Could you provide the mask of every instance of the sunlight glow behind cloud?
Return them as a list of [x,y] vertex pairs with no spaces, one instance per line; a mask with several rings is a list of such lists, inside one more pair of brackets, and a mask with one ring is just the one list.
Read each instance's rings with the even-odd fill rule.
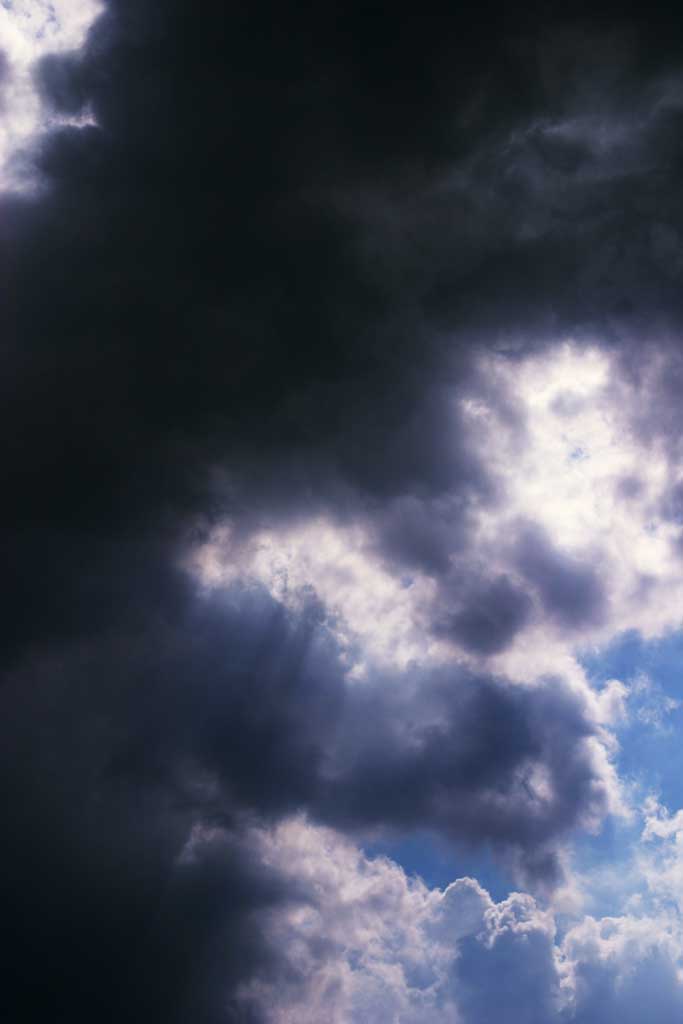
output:
[[103,8],[99,0],[5,0],[0,9],[0,47],[5,63],[5,72],[0,87],[0,188],[23,190],[32,187],[25,177],[25,168],[21,166],[21,152],[39,132],[56,123],[84,124],[90,121],[88,114],[72,118],[56,117],[45,111],[36,90],[33,74],[36,61],[45,55],[79,49],[89,28]]

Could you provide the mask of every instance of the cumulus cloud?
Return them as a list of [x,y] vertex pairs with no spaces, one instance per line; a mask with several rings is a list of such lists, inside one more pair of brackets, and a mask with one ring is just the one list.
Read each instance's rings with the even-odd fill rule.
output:
[[258,580],[282,600],[295,603],[298,589],[312,586],[333,616],[354,670],[362,676],[368,657],[404,668],[411,660],[422,664],[464,661],[527,682],[552,672],[564,675],[588,695],[590,688],[575,654],[583,648],[603,645],[622,632],[635,629],[650,638],[679,626],[680,588],[674,553],[679,540],[669,460],[624,421],[625,411],[638,405],[615,399],[614,384],[620,364],[598,347],[564,343],[551,351],[514,360],[485,354],[478,369],[452,392],[462,411],[462,438],[475,455],[488,486],[472,495],[456,476],[440,499],[413,496],[391,501],[380,513],[368,502],[345,508],[343,519],[329,511],[282,525],[257,523],[246,533],[238,517],[216,528],[195,548],[192,571],[209,587],[240,577]]
[[[560,680],[550,680],[542,696],[496,680],[469,678],[345,681],[343,663],[316,601],[295,617],[263,593],[237,590],[206,603],[159,607],[156,630],[141,635],[133,622],[110,637],[75,643],[6,675],[3,693],[3,804],[10,839],[4,849],[6,909],[16,939],[10,958],[15,981],[8,997],[14,1012],[37,1014],[54,1000],[69,1000],[74,1015],[100,1005],[104,1018],[123,1002],[133,1021],[153,1013],[221,1020],[219,1006],[239,1008],[247,990],[263,1004],[263,985],[287,989],[296,1013],[324,1013],[347,968],[295,962],[278,965],[279,949],[310,941],[317,957],[338,940],[321,934],[339,914],[329,907],[314,938],[306,929],[306,909],[293,915],[305,936],[280,944],[263,907],[299,904],[312,898],[305,868],[307,843],[313,842],[313,891],[321,894],[316,872],[330,869],[326,892],[332,901],[346,898],[334,862],[340,850],[355,865],[363,860],[346,838],[330,830],[293,831],[279,853],[262,838],[280,834],[266,824],[299,809],[357,835],[422,827],[440,830],[455,842],[490,841],[516,872],[542,891],[552,890],[561,869],[554,847],[577,823],[589,826],[608,809],[613,778],[601,758],[600,737],[587,709]],[[360,1016],[431,1012],[433,993],[401,994],[399,968],[380,963],[357,997]],[[355,941],[374,944],[373,927],[391,941],[397,925],[390,908],[379,900]],[[28,965],[41,962],[40,985],[29,985]],[[420,977],[433,955],[428,946],[414,969]],[[421,892],[395,867],[396,886]],[[88,983],[71,992],[81,971],[88,973]],[[333,851],[320,854],[320,835]],[[54,942],[62,950],[56,959],[49,951]]]
[[[274,948],[282,952],[273,973],[255,977],[239,991],[241,999],[260,1008],[268,1021],[377,1022],[388,1019],[412,1022],[480,1021],[493,1012],[502,1020],[559,1020],[562,996],[554,945],[555,927],[552,915],[538,907],[531,897],[516,893],[497,905],[473,878],[461,878],[442,890],[430,890],[418,879],[409,879],[397,865],[386,859],[368,859],[347,841],[330,831],[317,829],[297,819],[254,838],[257,855],[285,875],[293,894],[290,904],[264,911],[263,928]],[[496,987],[486,981],[489,971],[494,971]]]
[[[398,865],[385,858],[369,858],[337,833],[297,818],[249,836],[255,865],[266,864],[277,876],[285,897],[258,911],[262,931],[273,955],[267,965],[239,987],[237,1002],[258,1011],[271,1024],[293,1020],[378,1023],[387,1019],[410,1022],[478,1024],[483,1021],[605,1024],[617,1014],[634,1023],[652,1006],[662,1021],[675,1021],[683,1003],[680,968],[683,945],[679,922],[671,915],[644,913],[602,918],[584,917],[560,928],[553,912],[523,893],[512,893],[497,903],[473,878],[461,878],[442,889],[430,889],[418,878],[408,878]],[[216,841],[214,832],[194,833],[184,859]]]

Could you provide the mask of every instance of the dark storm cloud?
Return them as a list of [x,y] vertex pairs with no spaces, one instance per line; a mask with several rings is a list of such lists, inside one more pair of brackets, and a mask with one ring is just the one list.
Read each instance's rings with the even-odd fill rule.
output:
[[[263,955],[250,912],[282,895],[273,879],[261,877],[237,839],[207,862],[177,866],[190,825],[216,816],[229,830],[242,815],[272,818],[298,808],[352,829],[430,827],[518,852],[531,874],[557,873],[551,842],[604,801],[584,740],[593,735],[587,713],[560,682],[519,692],[491,679],[385,681],[350,697],[320,608],[312,601],[298,624],[263,597],[243,592],[237,606],[201,601],[176,566],[194,530],[231,515],[246,533],[257,522],[329,508],[372,524],[378,548],[398,572],[426,568],[456,600],[451,627],[466,647],[487,654],[503,648],[525,622],[529,599],[504,577],[451,586],[451,558],[466,546],[470,504],[502,499],[472,454],[452,396],[468,377],[472,344],[482,340],[511,351],[548,343],[562,330],[603,328],[612,342],[663,307],[671,323],[680,315],[679,108],[664,100],[647,44],[667,45],[668,33],[649,25],[641,49],[621,43],[605,74],[591,77],[620,36],[553,33],[537,10],[398,14],[356,5],[308,8],[110,0],[81,54],[44,60],[35,75],[53,112],[91,110],[97,125],[56,130],[36,144],[37,194],[2,198],[2,468],[4,798],[9,838],[3,871],[15,986],[4,990],[6,1018],[220,1020],[235,985]],[[574,628],[599,617],[604,595],[593,570],[570,562],[536,534],[519,541],[518,569],[560,624]],[[630,138],[611,144],[610,125],[629,131],[628,105],[644,94],[644,112]],[[540,764],[551,786],[544,799],[534,789],[531,765]],[[596,87],[606,96],[596,123],[590,119]]]
[[[294,896],[293,886],[258,864],[241,825],[254,815],[265,821],[309,804],[316,795],[321,766],[339,717],[343,676],[314,601],[295,620],[264,594],[239,590],[215,600],[150,607],[142,629],[135,615],[124,629],[102,631],[5,674],[2,692],[1,794],[6,831],[2,876],[3,907],[12,942],[4,957],[3,1009],[10,1020],[36,1020],[60,1006],[70,1019],[197,1021],[260,1020],[239,1006],[236,987],[257,968],[263,975],[273,955],[254,915]],[[220,827],[217,840],[199,843],[197,857],[182,853],[194,827]]]
[[[460,839],[486,839],[529,852],[562,834],[583,816],[601,812],[606,795],[585,740],[596,733],[587,709],[560,679],[529,689],[459,671],[374,677],[363,684],[347,684],[342,659],[320,606],[313,596],[304,611],[291,614],[261,591],[238,587],[177,609],[151,612],[143,632],[135,619],[125,631],[96,634],[92,641],[73,644],[8,674],[3,694],[3,757],[6,761],[5,804],[9,817],[17,816],[17,836],[28,806],[35,826],[49,821],[54,844],[68,828],[84,827],[105,844],[110,809],[135,819],[137,801],[160,819],[178,812],[180,829],[189,822],[252,812],[266,820],[304,807],[324,819],[372,826],[436,828]],[[542,793],[535,790],[534,770],[548,780]],[[17,777],[23,782],[19,793],[13,796]]]
[[[490,484],[464,446],[463,430],[448,398],[468,358],[452,332],[514,334],[539,315],[556,330],[576,317],[576,288],[591,318],[604,284],[594,276],[596,233],[606,240],[617,231],[608,195],[621,155],[601,145],[599,127],[573,119],[584,73],[618,41],[604,85],[610,103],[626,82],[633,88],[639,62],[619,37],[584,34],[533,34],[533,18],[502,19],[500,37],[469,17],[388,19],[356,10],[289,14],[209,8],[200,20],[180,5],[110,4],[82,55],[46,59],[36,72],[51,106],[68,114],[87,103],[100,127],[54,133],[36,154],[48,191],[39,204],[7,211],[13,303],[10,337],[32,338],[28,357],[15,350],[6,409],[17,454],[8,467],[10,490],[34,510],[33,480],[51,481],[54,510],[73,520],[76,503],[98,517],[157,516],[160,505],[225,508],[252,517],[256,493],[268,507],[338,500],[339,493],[412,501],[470,488],[491,499]],[[387,549],[443,562],[443,544],[420,535],[415,512],[388,520]],[[208,495],[207,470],[217,464],[229,468],[236,490]],[[636,179],[645,167],[643,132],[628,152]]]
[[[14,936],[4,999],[19,1019],[40,1015],[48,1005],[68,1005],[71,1019],[85,1019],[95,1006],[102,1019],[144,1020],[150,1012],[170,1020],[215,1021],[253,971],[267,975],[272,950],[258,925],[258,910],[297,897],[293,887],[258,867],[240,826],[245,822],[271,822],[292,811],[307,810],[311,817],[355,832],[433,828],[460,842],[487,841],[515,862],[527,880],[542,887],[559,879],[554,843],[584,816],[603,814],[608,795],[585,742],[595,731],[581,702],[557,679],[534,691],[460,674],[384,679],[348,686],[336,648],[315,598],[304,612],[293,616],[261,592],[239,588],[165,612],[151,610],[144,631],[137,626],[61,647],[7,674],[2,693],[2,799],[8,839],[3,851],[6,918]],[[226,833],[208,860],[189,861],[180,856],[194,825]],[[539,792],[535,772],[545,780]]]
[[70,851],[54,851],[50,836],[44,836],[44,857],[10,863],[1,883],[6,924],[12,935],[3,963],[8,978],[1,1001],[7,1020],[36,1021],[59,1011],[78,1022],[92,1020],[141,1022],[156,1019],[213,1024],[223,1021],[258,1022],[264,1019],[254,1007],[247,1016],[235,996],[236,984],[256,969],[267,973],[273,956],[253,920],[257,912],[287,899],[287,891],[274,874],[253,866],[250,850],[236,841],[216,842],[196,863],[173,863],[169,850],[151,850],[136,841],[128,827],[124,842],[106,852],[88,848],[81,837],[78,858]]
[[51,108],[65,114],[73,114],[81,111],[86,102],[85,85],[79,73],[77,61],[71,56],[67,57],[52,55],[48,55],[40,63],[37,69],[36,78],[41,96]]

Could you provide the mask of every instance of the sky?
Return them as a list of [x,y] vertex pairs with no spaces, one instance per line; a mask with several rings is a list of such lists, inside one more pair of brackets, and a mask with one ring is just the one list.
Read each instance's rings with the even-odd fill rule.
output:
[[2,316],[2,639],[0,643],[0,895],[6,939],[0,1000],[3,1020],[151,1024],[676,1024],[683,1011],[683,24],[664,5],[423,5],[218,3],[178,0],[5,0],[0,3],[0,309]]

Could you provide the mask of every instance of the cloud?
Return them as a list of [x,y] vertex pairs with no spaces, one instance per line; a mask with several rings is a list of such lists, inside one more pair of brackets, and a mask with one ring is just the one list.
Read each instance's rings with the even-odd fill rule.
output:
[[664,451],[653,447],[624,421],[625,409],[637,410],[624,381],[621,398],[614,393],[620,362],[601,349],[567,342],[550,351],[517,358],[489,354],[477,356],[480,365],[452,388],[452,401],[460,406],[461,440],[480,467],[481,488],[455,475],[441,497],[408,494],[382,502],[346,498],[340,509],[316,507],[292,521],[255,522],[246,530],[240,516],[230,517],[197,547],[196,572],[209,585],[239,574],[254,577],[287,601],[281,583],[286,577],[291,593],[300,585],[312,586],[337,620],[352,658],[363,663],[361,651],[404,668],[409,660],[444,662],[454,657],[524,681],[552,672],[569,675],[580,689],[588,685],[575,656],[578,648],[609,643],[615,635],[633,628],[652,638],[678,626],[679,583],[672,556],[680,540],[670,471]]
[[[574,826],[593,828],[610,809],[618,810],[619,794],[600,723],[593,716],[593,707],[559,678],[529,688],[453,669],[428,672],[371,673],[362,682],[347,677],[344,659],[320,604],[312,595],[295,614],[260,590],[237,586],[205,596],[166,592],[156,599],[154,627],[135,607],[110,631],[99,630],[88,642],[78,638],[9,672],[5,689],[7,778],[6,805],[21,816],[29,791],[41,814],[65,814],[94,798],[121,801],[121,812],[133,814],[140,791],[161,808],[178,799],[190,817],[254,814],[267,819],[307,808],[312,817],[363,833],[436,829],[454,842],[489,842],[533,884],[552,885],[562,872],[554,850]],[[93,829],[109,827],[97,814]],[[10,762],[27,769],[9,774]]]
[[540,532],[532,527],[522,531],[517,543],[516,562],[518,570],[537,588],[543,607],[551,617],[557,618],[563,627],[570,628],[601,621],[604,617],[605,596],[599,577],[591,566],[575,561],[554,550]]
[[[418,879],[409,879],[397,865],[383,858],[369,859],[333,831],[316,829],[299,819],[255,837],[256,852],[286,877],[297,896],[289,905],[264,911],[264,930],[273,946],[283,954],[273,973],[255,977],[240,991],[243,999],[262,1008],[267,1020],[275,1024],[296,1018],[304,1022],[324,1019],[333,1022],[377,1022],[391,1018],[405,1022],[485,1021],[487,1013],[503,1006],[512,1021],[514,1012],[537,1014],[529,1020],[559,1020],[559,978],[553,956],[554,924],[551,915],[539,909],[532,898],[516,894],[496,905],[474,879],[461,878],[442,891],[429,889]],[[497,987],[487,982],[489,970],[495,971]]]
[[[484,977],[494,972],[518,1021],[568,1012],[585,1021],[620,1012],[633,975],[643,990],[658,980],[664,1020],[679,999],[670,947],[651,941],[652,925],[583,923],[564,941],[530,894],[496,904],[471,880],[438,894],[353,851],[348,838],[432,828],[454,843],[488,844],[515,875],[547,897],[562,877],[563,851],[572,834],[621,809],[608,726],[623,702],[615,686],[604,699],[592,692],[575,652],[631,627],[653,636],[677,623],[681,592],[672,554],[680,543],[676,327],[680,326],[679,131],[681,87],[661,21],[605,33],[536,12],[381,17],[356,4],[334,12],[206,4],[198,17],[182,3],[108,1],[97,20],[86,3],[5,7],[3,102],[9,112],[1,153],[22,151],[12,170],[26,188],[1,195],[3,382],[3,791],[9,836],[5,881],[16,988],[6,996],[15,1016],[39,1016],[67,1004],[69,1017],[218,1021],[287,1012],[438,1021],[446,1013],[479,1024],[497,1012]],[[321,841],[346,867],[327,882]],[[293,866],[312,847],[308,877]],[[442,925],[458,939],[432,939]]]
[[564,942],[565,953],[570,960],[576,998],[573,1019],[582,1024],[597,1024],[615,1014],[627,1022],[642,1020],[643,1013],[654,1012],[659,1020],[674,1021],[680,1013],[683,1003],[683,987],[680,980],[680,935],[673,944],[668,922],[656,919],[631,919],[626,917],[599,921],[590,918],[570,931]]
[[[109,850],[101,850],[102,833],[86,852],[82,838],[75,850],[53,845],[52,835],[43,835],[42,849],[10,850],[2,885],[6,921],[13,934],[5,959],[10,979],[3,996],[8,1015],[14,1019],[37,1020],[57,1004],[66,1008],[72,1020],[87,1021],[95,1012],[102,1021],[115,1021],[123,1014],[136,1023],[158,1016],[175,1021],[197,1020],[205,1022],[240,1019],[234,1003],[235,986],[254,968],[264,969],[270,955],[252,919],[253,912],[286,896],[277,880],[261,865],[255,866],[250,852],[234,836],[220,836],[212,846],[206,843],[196,860],[181,863],[172,861],[177,836],[150,845],[125,822],[126,836],[117,838],[114,828],[107,837]],[[256,1011],[251,1020],[263,1019]]]
[[680,1013],[683,997],[679,969],[683,947],[680,929],[674,918],[652,915],[575,919],[560,931],[554,913],[523,893],[512,893],[497,903],[473,878],[461,878],[441,890],[428,888],[420,879],[407,877],[398,865],[385,858],[369,858],[333,830],[315,828],[299,817],[250,836],[255,864],[265,863],[277,874],[288,898],[258,911],[264,936],[276,955],[238,991],[243,1006],[258,1007],[270,1024],[291,1020],[378,1023],[389,1018],[407,1022],[482,1024],[486,1021],[605,1024],[617,1013],[629,1021],[641,1020],[646,1006],[655,1006],[660,1020],[673,1023]]
[[41,104],[40,93],[33,76],[36,63],[40,58],[79,47],[83,42],[89,28],[102,9],[97,0],[79,0],[75,2],[36,0],[12,0],[0,7],[0,31],[2,39],[0,70],[2,125],[0,132],[0,185],[1,189],[26,190],[35,185],[35,178],[31,173],[31,160],[21,152],[31,146],[37,133],[57,123],[85,123],[89,118],[79,118],[83,104],[64,105],[61,117],[50,116]]
[[601,744],[600,731],[580,697],[559,679],[550,679],[535,687],[521,687],[496,680],[443,671],[430,678],[411,677],[377,686],[357,686],[346,703],[342,729],[338,734],[339,753],[330,762],[329,808],[323,805],[323,815],[344,827],[433,828],[455,839],[488,841],[519,858],[519,870],[533,884],[554,885],[563,873],[553,846],[571,827],[594,827],[609,810],[618,810],[619,795]]
[[531,614],[532,602],[527,593],[514,587],[507,576],[501,576],[468,597],[467,605],[454,617],[452,624],[453,633],[465,648],[485,654],[493,654],[505,649],[519,630],[523,627]]
[[[243,811],[269,816],[305,802],[315,781],[315,764],[337,713],[334,669],[316,647],[313,622],[294,628],[269,601],[245,594],[239,608],[189,609],[192,624],[166,604],[154,630],[117,630],[80,641],[5,675],[3,686],[2,796],[8,835],[3,852],[3,904],[13,941],[5,959],[9,978],[3,995],[10,1017],[33,1020],[61,1004],[73,1020],[86,1020],[95,1012],[104,1020],[162,1018],[175,1021],[240,1019],[231,1002],[238,984],[258,964],[262,969],[270,957],[253,917],[256,910],[287,895],[275,875],[255,862],[239,821]],[[188,850],[188,837],[218,820],[223,828],[197,850]]]
[[[558,679],[549,681],[542,695],[498,681],[465,677],[346,680],[342,661],[319,604],[313,599],[295,615],[261,591],[236,588],[217,595],[157,599],[154,628],[140,629],[137,608],[116,629],[66,643],[5,674],[3,693],[2,796],[9,839],[4,854],[7,917],[15,937],[10,958],[13,982],[5,992],[13,1012],[37,1014],[55,1000],[68,1004],[75,1019],[99,1006],[105,1019],[123,1006],[132,1021],[163,1012],[169,1019],[220,1020],[219,1006],[236,1006],[251,980],[282,970],[292,998],[317,1007],[330,998],[323,968],[310,969],[311,995],[297,965],[282,966],[262,914],[270,906],[306,900],[301,857],[288,850],[278,862],[255,853],[253,833],[299,811],[357,833],[432,827],[458,842],[489,841],[532,885],[552,889],[560,870],[554,846],[575,826],[605,814],[613,781],[598,755],[599,735],[588,710]],[[402,1006],[389,970],[382,990],[368,996],[380,1020],[387,998]],[[373,912],[388,936],[395,927],[381,904]],[[315,946],[320,955],[331,935]],[[417,1006],[430,1007],[428,992]]]

